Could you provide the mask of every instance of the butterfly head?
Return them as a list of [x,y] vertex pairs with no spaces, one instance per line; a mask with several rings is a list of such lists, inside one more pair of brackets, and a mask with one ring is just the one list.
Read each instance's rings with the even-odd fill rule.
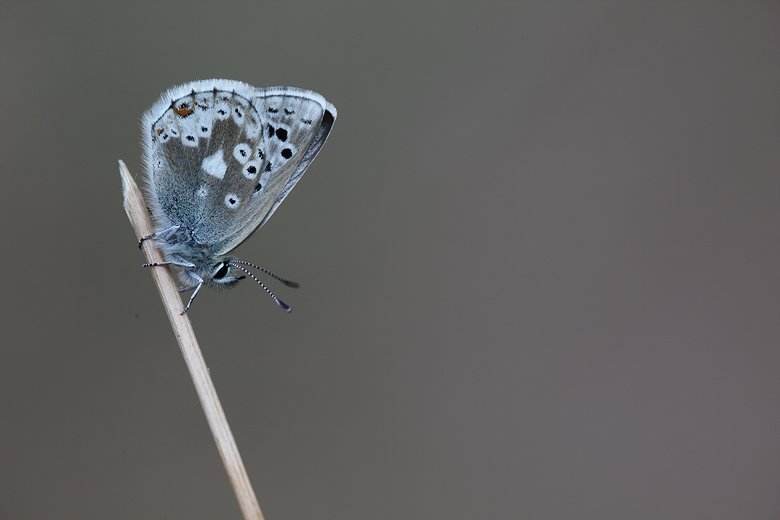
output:
[[237,276],[233,274],[234,270],[231,264],[235,259],[227,255],[215,258],[208,262],[204,262],[191,268],[183,268],[180,272],[180,276],[183,282],[192,286],[202,284],[217,290],[233,288],[247,276],[241,275]]
[[204,277],[204,281],[210,288],[223,289],[231,288],[238,284],[239,281],[246,277],[243,275],[235,276],[231,275],[231,271],[230,258],[226,258],[211,266],[211,270],[208,276]]

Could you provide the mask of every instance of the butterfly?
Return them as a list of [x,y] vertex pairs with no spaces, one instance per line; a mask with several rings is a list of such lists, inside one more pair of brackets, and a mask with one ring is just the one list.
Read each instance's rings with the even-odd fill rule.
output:
[[229,253],[265,224],[298,181],[324,145],[337,116],[336,108],[316,92],[290,87],[257,88],[234,80],[215,79],[190,82],[170,89],[141,117],[143,160],[146,175],[149,207],[156,224],[154,234],[139,239],[139,248],[144,240],[153,238],[165,261],[144,266],[171,265],[180,268],[179,278],[186,286],[179,291],[194,290],[183,312],[188,310],[203,285],[218,289],[231,288],[247,275],[259,283],[285,311],[291,310],[245,267],[254,267],[295,288],[298,284],[283,279],[257,266],[235,258]]

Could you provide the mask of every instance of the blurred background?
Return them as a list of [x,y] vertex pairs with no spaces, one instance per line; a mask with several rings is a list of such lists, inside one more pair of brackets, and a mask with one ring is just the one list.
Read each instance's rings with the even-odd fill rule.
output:
[[318,91],[337,106],[339,117],[328,142],[303,179],[265,227],[235,253],[302,285],[298,291],[267,282],[294,311],[288,316],[252,282],[228,292],[202,291],[189,313],[266,519],[490,518],[685,519],[780,518],[780,11],[777,2],[362,2],[6,2],[0,9],[2,180],[0,195],[5,270],[0,319],[0,519],[197,519],[241,517],[161,303],[122,207],[118,158],[141,180],[139,118],[164,90],[176,84],[219,76],[261,86],[289,85]]

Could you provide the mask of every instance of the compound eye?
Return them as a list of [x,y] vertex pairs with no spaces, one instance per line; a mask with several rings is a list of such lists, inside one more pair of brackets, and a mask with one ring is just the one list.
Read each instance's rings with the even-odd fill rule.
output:
[[216,271],[213,273],[212,278],[216,280],[221,279],[228,275],[229,269],[229,265],[224,262],[220,263],[215,266]]

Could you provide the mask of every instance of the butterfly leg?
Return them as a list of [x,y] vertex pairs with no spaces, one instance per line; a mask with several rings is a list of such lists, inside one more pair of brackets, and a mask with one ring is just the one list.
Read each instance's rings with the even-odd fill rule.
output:
[[158,233],[154,233],[141,237],[138,241],[138,245],[139,249],[142,247],[143,241],[161,236],[165,238],[169,237],[178,230],[180,226],[173,226],[169,228]]
[[202,279],[193,273],[189,273],[198,280],[198,285],[193,289],[195,289],[188,302],[182,313],[182,315],[186,313],[199,291],[203,284],[204,283]]
[[[169,262],[159,262],[142,264],[143,267],[151,267],[158,266],[173,265],[178,267],[187,268],[192,268],[196,267],[195,264],[184,262],[178,262],[173,261]],[[202,280],[199,282],[202,284]]]
[[[198,282],[196,286],[179,289],[179,292],[181,292],[194,289],[194,293],[191,296],[187,305],[182,313],[182,315],[186,313],[198,292],[204,283],[203,279],[194,273],[192,272],[187,273]],[[159,262],[143,264],[142,267],[151,267],[172,265],[183,268],[194,268],[195,264],[184,262],[168,261],[170,262]]]

